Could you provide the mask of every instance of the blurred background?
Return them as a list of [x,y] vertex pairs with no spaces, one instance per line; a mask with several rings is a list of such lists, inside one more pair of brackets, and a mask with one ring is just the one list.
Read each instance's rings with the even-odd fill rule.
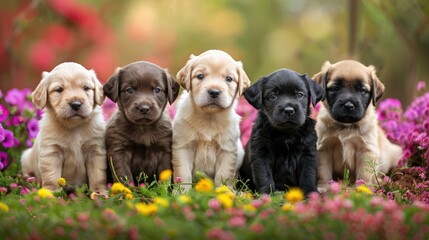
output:
[[228,52],[237,60],[241,60],[252,82],[276,69],[286,67],[311,76],[319,71],[324,61],[336,62],[345,59],[354,59],[376,67],[379,77],[386,85],[385,97],[399,98],[406,106],[417,95],[416,82],[429,80],[429,1],[425,0],[272,0],[149,0],[129,1],[107,0],[16,0],[0,2],[0,89],[4,92],[13,87],[34,89],[40,80],[42,71],[49,71],[58,64],[65,61],[75,61],[95,70],[101,81],[105,82],[118,66],[122,66],[134,61],[144,60],[153,62],[168,69],[174,76],[185,63],[191,53],[198,54],[209,49],[220,49]]

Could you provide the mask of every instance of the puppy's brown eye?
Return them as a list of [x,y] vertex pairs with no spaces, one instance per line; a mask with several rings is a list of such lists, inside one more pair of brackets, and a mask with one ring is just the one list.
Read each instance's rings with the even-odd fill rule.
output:
[[197,77],[198,79],[202,80],[204,78],[204,74],[198,74]]
[[359,90],[361,94],[364,94],[368,92],[365,88],[360,88]]
[[126,92],[130,94],[134,93],[134,89],[130,87],[129,87],[125,89]]
[[153,92],[154,90],[154,94],[155,92],[156,94],[161,92],[161,89],[159,87],[155,87],[157,88],[154,88]]
[[277,95],[273,93],[270,95],[269,94],[269,99],[272,100],[276,100],[277,99]]
[[61,93],[63,90],[63,88],[59,87],[61,88],[57,88],[55,91],[59,93]]
[[296,93],[297,98],[301,99],[302,98],[304,97],[304,93],[300,91]]
[[232,82],[233,81],[232,77],[228,76],[226,78],[227,83],[228,82]]
[[90,88],[86,86],[83,87],[84,91],[86,91],[90,90]]

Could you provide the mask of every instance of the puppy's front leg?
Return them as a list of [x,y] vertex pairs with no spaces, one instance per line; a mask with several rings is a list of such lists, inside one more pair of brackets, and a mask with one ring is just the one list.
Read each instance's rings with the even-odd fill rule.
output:
[[232,152],[222,151],[217,158],[217,160],[215,166],[215,184],[218,185],[222,185],[222,183],[226,182],[226,184],[230,187],[232,187],[235,178],[237,173],[237,154],[236,152]]
[[333,175],[333,162],[331,150],[327,149],[322,150],[320,148],[317,153],[318,166],[317,167],[317,175],[319,179],[317,183],[318,191],[322,193],[324,193],[328,191],[328,184],[331,179],[332,181]]
[[175,179],[180,178],[182,183],[183,183],[182,186],[186,192],[187,191],[192,187],[192,175],[194,160],[194,156],[193,151],[189,148],[186,147],[182,148],[176,148],[173,144],[172,160],[173,170],[173,174]]
[[60,150],[53,147],[46,146],[45,147],[41,146],[39,153],[39,159],[38,166],[40,173],[42,183],[42,187],[50,190],[55,191],[59,190],[58,186],[57,181],[62,175],[62,169],[64,158]]
[[130,151],[126,151],[121,149],[116,149],[113,151],[108,149],[107,152],[107,163],[111,169],[112,171],[112,176],[115,182],[120,181],[118,182],[122,182],[125,181],[125,177],[129,184],[134,182],[130,167],[131,163],[132,154]]
[[275,185],[272,173],[272,170],[270,166],[270,157],[268,151],[265,146],[265,143],[257,142],[256,140],[255,144],[252,140],[251,147],[252,147],[250,163],[252,172],[253,180],[255,184],[257,192],[264,194],[269,194],[275,191]]
[[107,165],[105,159],[106,155],[106,151],[103,143],[91,146],[88,150],[85,161],[85,165],[87,170],[87,175],[89,184],[89,188],[91,191],[98,192],[101,194],[107,194],[106,187],[106,173]]
[[369,150],[361,153],[358,153],[356,159],[356,180],[360,179],[365,181],[365,183],[372,184],[377,184],[376,179],[379,172],[379,167],[378,163],[379,159],[379,154],[378,154],[373,151]]
[[299,186],[303,191],[306,196],[307,196],[312,192],[317,192],[317,163],[316,154],[315,156],[316,149],[314,149],[314,152],[312,152],[304,154],[300,161],[303,165],[302,170],[299,177]]

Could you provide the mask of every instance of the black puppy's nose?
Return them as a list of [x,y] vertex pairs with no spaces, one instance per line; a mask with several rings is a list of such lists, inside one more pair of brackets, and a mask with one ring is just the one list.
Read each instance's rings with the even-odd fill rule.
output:
[[137,107],[140,112],[144,114],[146,114],[150,112],[150,107],[147,105],[144,105]]
[[293,115],[295,112],[294,108],[290,107],[286,107],[285,109],[284,107],[284,113],[288,115]]
[[217,98],[221,92],[220,90],[214,89],[209,89],[208,92],[212,98]]
[[82,103],[78,101],[74,101],[70,103],[69,102],[70,107],[74,110],[76,111],[79,110],[82,104]]
[[351,111],[352,110],[355,108],[354,104],[349,101],[344,104],[344,108],[346,108],[346,109]]

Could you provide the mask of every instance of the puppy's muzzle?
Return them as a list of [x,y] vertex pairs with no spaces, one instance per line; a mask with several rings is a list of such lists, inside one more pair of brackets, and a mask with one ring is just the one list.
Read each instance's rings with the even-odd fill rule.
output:
[[73,109],[75,111],[77,111],[81,108],[82,104],[82,103],[78,101],[74,101],[70,103],[69,104],[72,110]]
[[209,89],[208,92],[211,97],[212,98],[216,98],[220,95],[221,91],[217,89]]

